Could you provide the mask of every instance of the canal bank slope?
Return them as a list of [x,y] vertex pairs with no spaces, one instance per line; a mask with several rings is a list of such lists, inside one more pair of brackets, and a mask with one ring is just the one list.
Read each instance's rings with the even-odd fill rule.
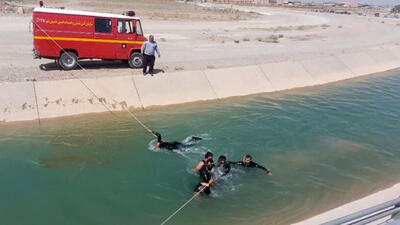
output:
[[[400,193],[400,183],[388,188],[380,191],[370,195],[358,200],[351,202],[328,211],[305,220],[291,225],[317,225],[325,223],[360,211],[367,208],[371,207],[390,201],[399,197]],[[389,219],[392,216],[388,216],[369,224],[381,224]]]
[[400,67],[400,45],[383,45],[383,46],[370,48],[358,51],[302,60],[291,60],[274,63],[227,68],[159,73],[152,76],[133,75],[132,70],[126,70],[118,76],[109,77],[87,78],[82,79],[77,76],[78,72],[72,72],[76,79],[41,81],[9,82],[0,83],[0,121],[6,122],[43,119],[87,113],[104,112],[108,110],[119,111],[129,109],[142,109],[154,106],[160,106],[200,101],[221,99],[231,97],[286,90],[290,89],[324,84],[380,72]]

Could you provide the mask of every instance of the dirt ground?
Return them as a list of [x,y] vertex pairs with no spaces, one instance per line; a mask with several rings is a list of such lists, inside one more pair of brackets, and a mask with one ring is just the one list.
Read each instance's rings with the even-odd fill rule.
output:
[[[160,72],[204,69],[251,65],[271,62],[310,59],[320,56],[335,55],[351,52],[361,52],[368,48],[377,47],[388,44],[400,44],[400,20],[396,19],[368,17],[352,15],[338,15],[315,13],[275,8],[234,6],[227,6],[216,9],[214,5],[195,6],[167,0],[149,0],[130,1],[126,0],[105,2],[100,0],[80,1],[71,0],[64,6],[68,9],[111,12],[124,11],[134,9],[142,20],[145,35],[154,34],[160,47],[162,57],[156,59],[156,70]],[[9,82],[22,81],[29,77],[34,77],[38,80],[61,79],[72,78],[71,72],[61,71],[56,66],[52,60],[42,59],[33,59],[32,55],[33,41],[32,34],[29,29],[31,13],[21,15],[14,13],[2,13],[0,17],[0,26],[9,32],[0,32],[0,82],[9,81]],[[124,62],[92,60],[94,61],[82,61],[85,71],[77,70],[72,72],[80,77],[87,78],[106,76],[117,76],[129,74],[141,74],[140,69],[130,69]],[[235,12],[240,11],[240,15],[247,15],[246,20],[238,19],[225,20],[231,16],[226,11]],[[51,2],[44,1],[48,6],[61,7],[61,1],[51,0]],[[24,7],[33,7],[34,1],[24,0]],[[182,15],[169,20],[162,19],[166,15]],[[201,18],[206,15],[211,15],[207,20]],[[132,5],[125,8],[124,2]]]
[[[121,0],[117,1],[91,0],[80,1],[74,0],[60,1],[62,0],[44,0],[45,6],[48,7],[64,7],[70,9],[112,13],[120,14],[133,9],[139,17],[160,20],[191,20],[218,21],[239,20],[243,20],[255,18],[259,16],[257,13],[251,12],[241,12],[243,11],[228,8],[226,9],[218,9],[213,7],[207,8],[198,6],[194,4],[188,4],[180,3],[174,0]],[[29,13],[31,12],[33,8],[38,6],[38,0],[15,0],[7,1],[2,0],[1,6],[2,12],[16,12],[17,7],[20,6],[24,7],[25,11]]]

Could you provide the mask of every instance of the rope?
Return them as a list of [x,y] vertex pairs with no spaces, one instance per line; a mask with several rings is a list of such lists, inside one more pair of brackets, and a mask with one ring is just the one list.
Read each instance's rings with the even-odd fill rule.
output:
[[173,213],[160,224],[160,225],[164,225],[165,224],[174,216],[189,203],[198,195],[207,187],[205,186],[204,186],[197,192],[187,201]]
[[[165,224],[174,216],[181,210],[189,203],[198,195],[208,186],[204,186],[197,192],[187,201],[173,213],[160,224],[160,225],[164,225]],[[221,177],[217,177],[214,181],[215,182]]]
[[40,127],[41,124],[40,114],[39,110],[37,97],[36,84],[35,86],[36,79],[32,79],[32,83],[34,91],[35,98],[36,108],[38,119],[38,123]]
[[153,134],[153,136],[155,136],[151,131],[151,129],[150,129],[137,118],[129,109],[125,110],[138,122],[141,126],[149,132]]
[[[68,56],[71,58],[73,58],[70,54],[61,47],[51,36],[34,21],[32,21],[48,38],[58,47]],[[125,110],[131,115],[132,119],[133,118],[145,129],[150,133],[152,134],[151,130],[144,124],[128,109]],[[91,88],[87,86],[87,84],[76,75],[75,74],[71,72],[70,74],[81,82],[97,99],[100,99]],[[103,101],[100,101],[101,104],[112,114],[117,117],[120,117],[114,113]],[[87,71],[86,70],[77,60],[77,64],[83,71]],[[153,136],[155,136],[154,133]]]
[[[160,224],[163,225],[166,223],[182,209],[189,203],[207,187],[205,186],[204,186],[197,192],[186,202],[172,214],[166,219]],[[39,26],[36,22],[32,21],[40,30],[66,54],[71,58],[72,58],[70,54],[61,47],[48,33]],[[156,136],[156,135],[152,133],[150,129],[144,124],[128,109],[125,110],[131,115],[132,119],[133,118],[146,130],[153,135]],[[70,74],[71,74],[83,84],[98,100],[99,98],[92,89],[87,86],[86,83],[77,76],[71,72]],[[118,117],[103,101],[100,101],[103,106],[112,114]],[[86,71],[78,61],[77,60],[77,65],[84,71]],[[181,154],[185,157],[188,157],[183,154]]]

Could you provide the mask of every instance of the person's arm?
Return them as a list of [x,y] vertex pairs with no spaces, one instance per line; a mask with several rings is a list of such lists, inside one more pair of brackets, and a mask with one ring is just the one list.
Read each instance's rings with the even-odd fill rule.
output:
[[157,136],[155,134],[156,132],[149,129],[150,130],[147,130],[149,133],[155,136]]
[[213,186],[214,182],[214,179],[212,178],[208,181],[210,182],[201,182],[201,185],[203,186],[210,187],[208,186]]
[[243,165],[243,162],[241,161],[237,161],[239,162],[228,162],[231,166],[231,164],[236,165]]
[[161,55],[160,54],[159,48],[157,44],[156,43],[155,49],[157,53],[159,58],[160,58]]
[[144,46],[146,46],[146,42],[144,42],[141,47],[141,54],[145,54],[144,53],[146,47]]
[[272,176],[272,172],[268,169],[267,168],[256,163],[254,163],[254,167],[257,168],[259,168],[263,170],[270,176]]
[[203,186],[208,187],[209,185],[209,183],[205,182],[203,182],[199,183]]
[[160,142],[162,141],[162,138],[160,133],[154,131],[150,131],[151,133],[157,137],[157,141]]
[[214,180],[215,179],[211,178],[208,183],[210,186],[213,186],[214,182]]
[[204,163],[203,161],[202,161],[198,163],[194,169],[195,172],[199,172],[202,167],[203,167]]

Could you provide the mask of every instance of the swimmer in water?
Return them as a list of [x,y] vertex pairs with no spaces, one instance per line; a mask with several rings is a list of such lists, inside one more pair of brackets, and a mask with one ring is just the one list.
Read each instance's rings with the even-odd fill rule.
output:
[[222,172],[222,175],[220,176],[224,176],[226,175],[230,172],[231,168],[230,166],[230,162],[228,162],[226,156],[222,155],[220,156],[219,156],[218,160],[218,164],[217,168]]
[[214,181],[213,177],[212,170],[214,166],[213,161],[214,160],[210,159],[205,162],[205,163],[201,168],[199,171],[200,181],[200,183],[199,184],[195,186],[194,191],[197,192],[201,191],[202,189],[208,196],[211,192],[211,189],[210,191],[211,186],[213,186]]
[[236,162],[232,162],[231,164],[238,165],[245,167],[252,168],[259,168],[263,170],[268,174],[266,175],[272,176],[272,172],[268,169],[252,161],[252,157],[250,155],[246,155],[243,157],[243,161]]
[[195,142],[202,140],[202,138],[193,136],[189,141],[192,144],[184,144],[180,142],[175,141],[173,142],[165,142],[163,141],[160,133],[153,131],[150,130],[149,132],[153,134],[157,137],[157,141],[155,145],[156,148],[161,148],[169,150],[181,150],[182,148],[189,147],[193,146]]
[[208,161],[213,159],[213,153],[211,152],[207,152],[205,155],[204,160],[200,161],[196,166],[194,169],[195,172],[199,172],[201,169],[206,163]]

